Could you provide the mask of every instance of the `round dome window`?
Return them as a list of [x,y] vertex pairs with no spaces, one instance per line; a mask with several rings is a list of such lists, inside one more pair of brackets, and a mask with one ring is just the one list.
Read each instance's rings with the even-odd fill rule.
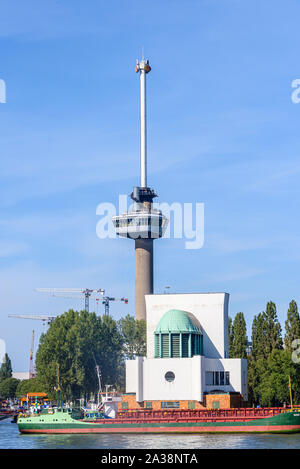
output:
[[175,374],[171,371],[168,371],[165,375],[165,380],[168,382],[173,382],[175,378]]

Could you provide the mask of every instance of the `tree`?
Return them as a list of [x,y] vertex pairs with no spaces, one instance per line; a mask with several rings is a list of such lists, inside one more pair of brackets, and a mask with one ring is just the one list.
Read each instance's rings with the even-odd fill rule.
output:
[[265,357],[265,351],[264,347],[265,339],[264,314],[264,313],[259,313],[258,315],[254,317],[252,325],[252,349],[251,354],[255,360],[256,359],[257,359]]
[[126,317],[119,320],[119,324],[120,332],[123,338],[123,351],[125,359],[132,359],[136,356],[146,356],[146,320],[135,320],[133,316],[127,315]]
[[14,398],[16,394],[16,390],[19,383],[19,380],[15,378],[10,378],[3,379],[0,383],[0,397],[5,399],[10,398]]
[[285,329],[286,333],[284,338],[284,342],[287,349],[291,351],[293,350],[292,343],[295,339],[300,339],[300,318],[296,301],[292,300],[289,305],[289,308],[287,314],[287,319],[285,322]]
[[288,384],[290,375],[292,383],[292,388],[294,392],[294,404],[299,403],[300,391],[299,393],[300,381],[300,364],[294,364],[291,359],[291,353],[286,349],[284,350],[274,349],[268,358],[265,366],[258,370],[261,374],[261,380],[258,389],[259,401],[262,406],[281,406],[284,402],[289,403],[290,399],[289,389]]
[[275,350],[282,349],[282,340],[281,333],[282,333],[280,324],[278,321],[276,307],[275,303],[271,301],[267,303],[265,315],[264,314],[265,322],[265,328],[266,326],[265,335],[265,342],[266,352],[268,356],[271,352]]
[[246,322],[243,313],[239,312],[235,316],[232,327],[232,355],[231,353],[232,358],[247,358],[247,351],[246,353],[248,343],[246,326]]
[[268,360],[273,351],[282,350],[281,328],[277,318],[276,306],[273,302],[269,302],[266,308],[266,312],[262,312],[255,316],[252,325],[252,349],[249,357],[248,358],[248,382],[249,400],[250,404],[261,404],[272,397],[266,397],[266,392],[270,378],[270,370]]
[[229,352],[229,358],[233,358],[233,342],[234,338],[233,333],[233,322],[231,317],[228,317],[228,334]]
[[281,327],[277,317],[276,305],[272,301],[268,302],[266,307],[266,311],[261,313],[254,317],[252,329],[252,352],[255,359],[262,358],[267,359],[273,350],[282,349]]
[[285,340],[286,348],[282,349],[281,327],[277,318],[276,306],[272,301],[267,304],[266,311],[261,313],[254,317],[252,328],[252,350],[248,362],[249,396],[249,400],[251,404],[259,404],[265,406],[277,406],[289,401],[288,377],[291,376],[294,393],[294,403],[300,403],[300,364],[293,361],[291,350],[289,346],[294,338],[296,338],[299,317],[296,303],[292,301],[289,306],[288,317],[286,323],[286,335]]
[[12,377],[12,368],[11,361],[8,355],[6,354],[5,353],[3,362],[0,368],[0,381],[7,379]]
[[26,396],[29,393],[38,392],[42,392],[46,393],[46,390],[45,385],[39,382],[38,378],[37,377],[32,379],[23,380],[19,382],[16,391],[16,397],[18,398]]
[[110,316],[97,317],[95,313],[89,313],[85,311],[78,312],[70,310],[58,317],[51,323],[47,333],[41,336],[40,343],[36,356],[36,364],[37,376],[40,382],[44,386],[49,397],[53,396],[53,391],[57,384],[57,366],[59,364],[60,384],[64,397],[69,400],[79,398],[83,396],[89,397],[90,393],[98,392],[98,381],[96,371],[96,364],[100,367],[102,384],[111,384],[117,386],[118,382],[118,368],[122,358],[122,348],[123,340],[116,323]]

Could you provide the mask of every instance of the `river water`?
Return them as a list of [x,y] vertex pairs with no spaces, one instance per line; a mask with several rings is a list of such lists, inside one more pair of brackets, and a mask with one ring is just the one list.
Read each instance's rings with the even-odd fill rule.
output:
[[236,434],[226,435],[121,435],[48,435],[21,435],[16,424],[11,423],[10,418],[0,422],[0,448],[3,449],[300,449],[300,434],[282,435],[254,435],[248,434],[240,435]]

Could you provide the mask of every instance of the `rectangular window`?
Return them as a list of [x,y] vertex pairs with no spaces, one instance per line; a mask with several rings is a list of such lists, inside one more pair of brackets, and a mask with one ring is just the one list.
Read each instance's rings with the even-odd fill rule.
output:
[[201,353],[201,337],[202,336],[193,334],[192,337],[192,355],[200,355]]
[[189,401],[188,404],[188,408],[191,409],[195,409],[195,401]]
[[171,345],[171,349],[172,357],[177,358],[181,357],[180,356],[180,335],[178,334],[172,334],[171,337],[172,344]]
[[213,372],[209,371],[207,372],[206,373],[206,385],[211,386],[219,386],[230,385],[230,373],[228,372],[221,372],[215,371]]
[[213,409],[219,409],[220,408],[220,404],[219,401],[214,400],[213,403]]
[[155,336],[155,358],[159,358],[160,356],[160,337],[157,333]]
[[197,335],[196,337],[193,333],[191,336],[191,344],[192,356],[195,355],[197,355],[197,345],[196,341]]
[[125,401],[123,402],[122,403],[122,409],[124,410],[128,409],[128,403],[129,402]]
[[188,357],[189,355],[189,334],[182,334],[182,357]]
[[161,402],[161,408],[165,409],[168,408],[178,408],[180,407],[180,403],[178,402]]
[[168,358],[169,356],[169,334],[162,334],[162,355],[161,353],[162,358]]
[[206,371],[206,385],[213,385],[213,372],[208,371],[207,373]]
[[146,401],[146,408],[148,409],[152,409],[152,402],[148,401],[147,403]]

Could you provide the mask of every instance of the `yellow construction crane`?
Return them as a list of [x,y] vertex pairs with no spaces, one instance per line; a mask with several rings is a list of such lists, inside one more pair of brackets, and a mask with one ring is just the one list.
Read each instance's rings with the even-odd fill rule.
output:
[[292,393],[291,378],[289,375],[289,383],[290,399],[291,411],[293,411],[293,406]]
[[29,379],[31,379],[35,377],[34,368],[33,360],[34,342],[34,329],[32,332],[31,346],[30,353],[30,357],[29,374]]

